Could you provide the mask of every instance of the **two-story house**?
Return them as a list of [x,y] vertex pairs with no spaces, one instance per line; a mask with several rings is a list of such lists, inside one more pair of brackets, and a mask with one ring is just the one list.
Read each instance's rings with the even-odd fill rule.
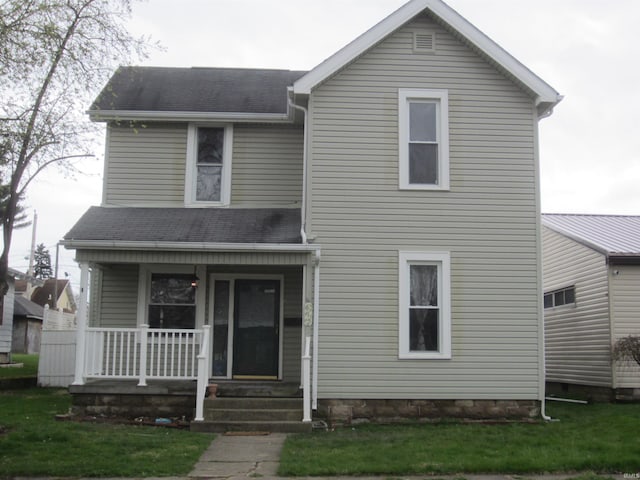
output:
[[[78,362],[74,393],[105,391],[96,380],[138,378],[134,365],[146,364],[142,386],[126,392],[153,392],[151,379],[196,378],[189,350],[207,356],[207,376],[220,385],[219,395],[241,395],[238,384],[270,396],[269,385],[302,386],[312,408],[332,421],[428,416],[521,417],[537,415],[544,400],[543,325],[538,166],[538,124],[561,99],[557,92],[440,0],[412,0],[309,72],[254,69],[120,67],[91,108],[90,117],[107,125],[103,204],[89,209],[63,240],[66,247],[75,249],[82,270]],[[82,318],[90,293],[89,319]]]

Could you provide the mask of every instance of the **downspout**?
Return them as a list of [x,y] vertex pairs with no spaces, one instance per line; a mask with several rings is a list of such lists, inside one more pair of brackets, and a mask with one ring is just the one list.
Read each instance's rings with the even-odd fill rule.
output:
[[535,188],[536,198],[536,255],[538,260],[537,271],[538,311],[539,334],[538,338],[540,359],[538,364],[541,371],[539,375],[539,382],[541,409],[541,418],[546,421],[556,421],[546,414],[546,357],[545,334],[543,291],[543,263],[542,240],[541,197],[540,174],[539,141],[539,120],[551,115],[552,109],[550,109],[541,116],[537,115],[535,111],[533,115],[534,133]]
[[[313,327],[312,350],[312,370],[311,389],[312,409],[317,411],[317,405],[318,397],[317,393],[318,379],[318,343],[319,321],[319,297],[320,275],[320,258],[321,252],[319,248],[315,250],[315,257],[313,261],[314,272],[313,293]],[[302,111],[304,115],[303,146],[303,183],[301,205],[301,228],[300,233],[303,244],[308,244],[308,239],[306,231],[307,189],[308,151],[308,109],[294,103],[290,95],[288,98],[288,105],[293,108]],[[288,94],[293,95],[292,89]]]
[[303,169],[301,209],[301,228],[300,233],[303,244],[307,244],[308,240],[306,232],[306,214],[307,180],[307,176],[308,150],[307,146],[308,142],[308,130],[307,125],[308,111],[305,107],[295,104],[292,100],[290,96],[288,96],[288,105],[303,112],[304,116],[304,120],[303,125],[304,125],[303,136]]

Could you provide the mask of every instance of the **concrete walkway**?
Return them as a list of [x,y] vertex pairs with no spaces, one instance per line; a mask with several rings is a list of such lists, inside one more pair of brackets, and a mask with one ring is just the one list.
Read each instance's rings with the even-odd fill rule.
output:
[[276,477],[277,473],[281,451],[286,437],[285,433],[272,433],[263,435],[219,435],[215,438],[196,464],[189,477],[194,478],[223,478],[228,479],[236,477]]

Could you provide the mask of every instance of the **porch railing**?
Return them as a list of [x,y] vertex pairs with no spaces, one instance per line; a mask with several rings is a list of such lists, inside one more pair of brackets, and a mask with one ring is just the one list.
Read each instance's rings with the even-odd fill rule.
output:
[[83,332],[78,330],[78,341],[79,345],[76,372],[81,372],[80,378],[76,378],[75,384],[83,384],[85,378],[100,379],[138,379],[138,386],[145,386],[148,379],[177,380],[197,380],[196,418],[201,417],[202,404],[208,379],[209,351],[209,326],[205,326],[201,329],[151,329],[144,325],[139,328],[86,328]]

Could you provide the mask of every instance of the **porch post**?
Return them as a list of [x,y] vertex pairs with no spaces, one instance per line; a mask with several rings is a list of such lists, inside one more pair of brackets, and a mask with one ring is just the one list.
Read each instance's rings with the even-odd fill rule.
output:
[[142,324],[139,329],[140,335],[140,359],[139,366],[140,370],[139,375],[139,381],[138,386],[147,386],[146,380],[147,360],[148,331],[148,324]]
[[315,250],[314,269],[314,287],[313,310],[313,367],[312,371],[313,375],[312,380],[312,408],[317,411],[317,405],[318,395],[317,391],[318,385],[318,358],[319,354],[318,350],[319,334],[319,310],[320,288],[320,258],[321,254],[320,249]]
[[87,298],[89,274],[89,264],[81,261],[80,266],[81,273],[80,278],[80,286],[79,299],[76,319],[77,323],[76,332],[76,349],[75,372],[73,385],[85,385],[84,377],[86,358],[86,350],[85,346],[86,342],[87,316]]

